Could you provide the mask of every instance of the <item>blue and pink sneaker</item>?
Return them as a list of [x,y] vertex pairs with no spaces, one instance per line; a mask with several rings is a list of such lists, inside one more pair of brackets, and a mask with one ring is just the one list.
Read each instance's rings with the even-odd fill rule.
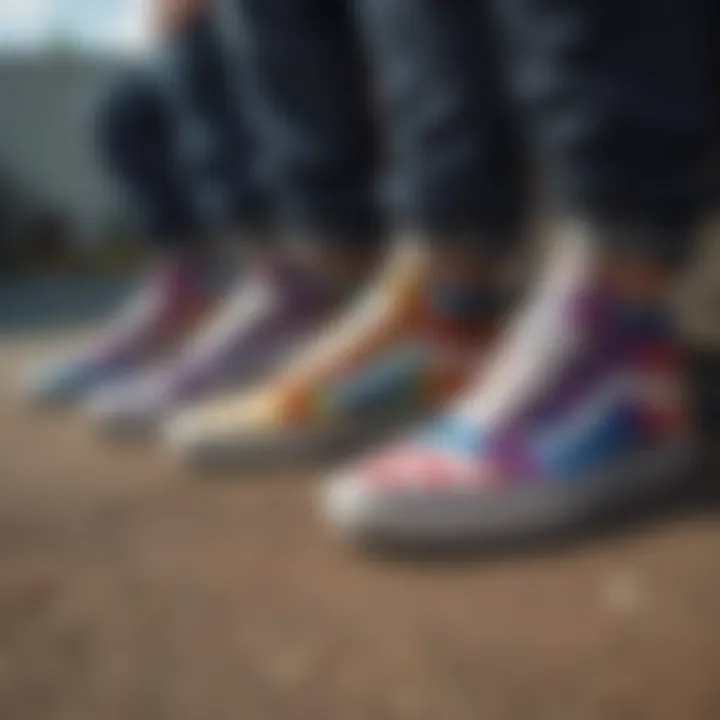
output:
[[66,403],[79,401],[102,386],[134,372],[142,365],[164,353],[190,330],[209,306],[206,273],[198,267],[198,263],[183,256],[162,261],[151,270],[116,319],[111,320],[107,328],[99,332],[89,343],[67,357],[51,361],[33,372],[24,390],[31,400],[44,403]]
[[393,444],[333,476],[323,494],[324,506],[330,521],[353,536],[423,542],[459,539],[494,539],[550,530],[576,522],[604,507],[660,490],[683,475],[693,458],[693,434],[683,387],[683,368],[678,346],[664,311],[623,301],[583,269],[582,259],[571,255],[549,274],[471,388],[452,411],[409,438]]

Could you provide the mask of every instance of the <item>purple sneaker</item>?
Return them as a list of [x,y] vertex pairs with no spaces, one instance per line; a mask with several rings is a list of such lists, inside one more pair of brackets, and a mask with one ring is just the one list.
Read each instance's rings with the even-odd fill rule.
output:
[[232,292],[215,317],[181,352],[177,358],[164,366],[147,371],[141,376],[124,380],[91,397],[88,407],[91,417],[102,427],[109,431],[131,433],[151,433],[167,414],[204,396],[246,383],[272,371],[307,334],[311,333],[335,306],[337,299],[306,272],[285,264],[276,262],[260,265]]

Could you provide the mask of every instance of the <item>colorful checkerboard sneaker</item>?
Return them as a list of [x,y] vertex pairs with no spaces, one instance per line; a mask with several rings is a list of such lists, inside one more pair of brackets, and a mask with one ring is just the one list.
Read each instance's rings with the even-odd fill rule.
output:
[[418,432],[332,475],[323,493],[323,508],[332,523],[353,536],[418,542],[502,537],[548,530],[580,520],[607,505],[652,492],[681,477],[693,455],[693,438],[683,386],[683,365],[665,311],[621,300],[585,270],[580,249],[559,260],[557,268],[543,279],[518,319],[465,395],[450,412]]

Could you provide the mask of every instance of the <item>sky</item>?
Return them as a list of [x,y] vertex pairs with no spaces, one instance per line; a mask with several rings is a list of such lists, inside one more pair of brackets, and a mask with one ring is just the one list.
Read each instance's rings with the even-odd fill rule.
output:
[[0,49],[31,49],[42,46],[54,38],[69,39],[86,46],[112,49],[131,50],[141,47],[145,39],[144,12],[147,0],[0,0]]

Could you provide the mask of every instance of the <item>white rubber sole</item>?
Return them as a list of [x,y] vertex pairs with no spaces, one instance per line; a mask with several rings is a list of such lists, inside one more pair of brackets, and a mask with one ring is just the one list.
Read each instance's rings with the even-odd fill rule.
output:
[[505,539],[555,530],[571,525],[604,509],[663,491],[682,479],[693,464],[697,452],[691,443],[677,444],[641,455],[588,477],[568,483],[511,483],[501,488],[485,490],[463,488],[413,493],[410,482],[406,491],[385,492],[373,489],[352,475],[341,475],[331,480],[324,490],[321,500],[324,513],[329,521],[344,533],[357,539],[409,542]]

